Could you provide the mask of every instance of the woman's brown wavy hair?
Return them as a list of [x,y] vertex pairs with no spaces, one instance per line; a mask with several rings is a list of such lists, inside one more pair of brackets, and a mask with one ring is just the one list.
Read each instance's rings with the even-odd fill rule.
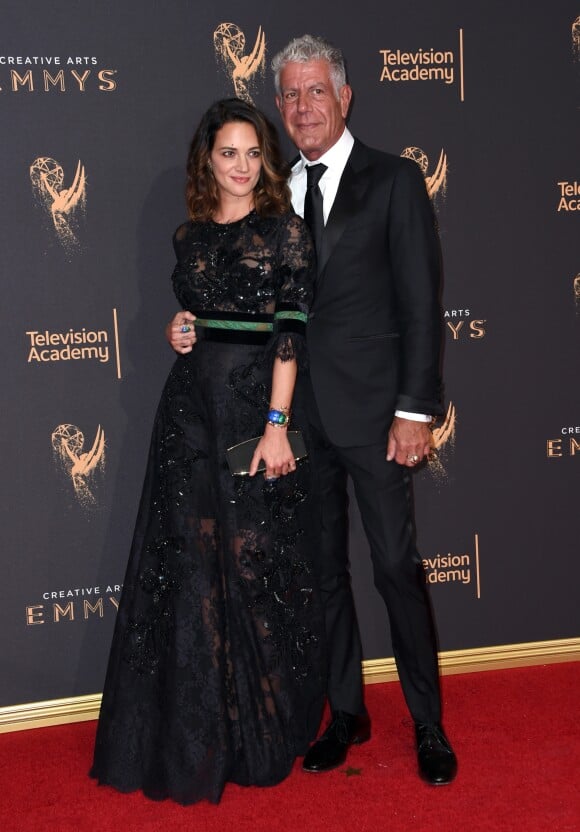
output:
[[218,100],[204,114],[192,140],[187,162],[186,202],[190,218],[195,221],[206,221],[211,218],[218,207],[218,189],[213,175],[208,164],[217,132],[226,124],[232,122],[247,122],[255,128],[261,153],[261,173],[254,192],[254,203],[257,213],[262,216],[280,215],[291,209],[290,191],[287,182],[290,170],[281,153],[278,135],[275,127],[262,112],[252,105],[236,98]]

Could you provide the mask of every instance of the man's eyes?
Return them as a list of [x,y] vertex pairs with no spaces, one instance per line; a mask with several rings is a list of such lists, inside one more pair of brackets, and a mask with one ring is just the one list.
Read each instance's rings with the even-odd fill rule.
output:
[[[308,90],[308,94],[314,97],[319,97],[325,93],[325,88],[312,88]],[[291,101],[295,100],[298,96],[297,92],[293,91],[284,94],[284,101]]]

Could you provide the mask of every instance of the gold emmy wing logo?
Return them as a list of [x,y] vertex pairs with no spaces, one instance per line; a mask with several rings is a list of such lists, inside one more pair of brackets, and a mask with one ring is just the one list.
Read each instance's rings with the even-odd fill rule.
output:
[[448,166],[446,154],[442,148],[436,168],[433,174],[428,175],[429,161],[427,154],[420,147],[407,147],[400,153],[401,157],[410,159],[416,162],[419,166],[424,176],[428,193],[430,198],[434,199],[440,191],[444,197],[446,191]]
[[86,201],[86,176],[84,167],[79,160],[71,186],[67,188],[63,187],[65,178],[63,167],[55,160],[49,157],[38,157],[30,167],[30,179],[35,196],[51,218],[57,237],[66,248],[75,248],[79,243],[73,229],[77,221],[79,211],[84,213]]
[[91,449],[84,452],[85,436],[77,426],[69,424],[61,424],[53,431],[51,439],[53,451],[58,465],[71,482],[78,501],[84,506],[93,507],[98,503],[94,493],[94,478],[97,471],[103,472],[105,465],[105,439],[104,432],[99,424]]
[[442,461],[440,453],[447,445],[454,446],[455,442],[456,416],[456,409],[452,401],[450,402],[443,422],[432,430],[432,445],[433,453],[429,455],[428,464],[430,472],[439,478],[446,478],[446,471]]
[[574,277],[573,284],[573,291],[575,300],[576,310],[577,314],[580,314],[580,272]]
[[572,43],[573,53],[576,60],[580,60],[580,16],[573,21],[571,28]]
[[265,36],[260,25],[254,46],[249,55],[244,54],[246,42],[244,33],[236,24],[224,22],[220,24],[214,32],[213,37],[214,46],[217,58],[221,61],[224,70],[232,80],[236,97],[253,104],[250,92],[250,83],[257,72],[264,74],[266,45]]

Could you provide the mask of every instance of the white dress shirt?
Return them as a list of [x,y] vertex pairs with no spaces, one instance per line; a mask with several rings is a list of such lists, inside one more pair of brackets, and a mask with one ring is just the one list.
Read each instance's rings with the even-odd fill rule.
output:
[[[324,223],[326,224],[336,196],[341,178],[354,144],[354,138],[346,126],[344,132],[336,143],[318,159],[314,162],[309,162],[300,151],[300,158],[292,168],[289,184],[291,189],[293,207],[298,216],[304,217],[304,205],[307,183],[306,166],[321,163],[326,165],[327,169],[319,180],[319,187],[323,197],[323,211]],[[396,410],[395,415],[401,418],[422,422],[431,422],[431,416],[422,414]]]
[[304,205],[307,183],[306,166],[322,163],[328,166],[318,183],[323,197],[323,209],[324,223],[326,223],[334,202],[342,175],[354,144],[354,137],[346,127],[341,137],[332,147],[315,162],[309,162],[300,152],[300,158],[292,169],[289,183],[292,195],[292,202],[295,212],[302,217],[304,216]]

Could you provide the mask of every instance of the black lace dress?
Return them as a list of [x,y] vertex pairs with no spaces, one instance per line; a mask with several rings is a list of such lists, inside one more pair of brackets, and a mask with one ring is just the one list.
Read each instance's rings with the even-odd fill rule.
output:
[[[302,220],[293,214],[263,219],[254,212],[233,224],[188,223],[180,227],[173,238],[178,261],[172,278],[180,305],[198,315],[198,341],[189,355],[177,357],[164,389],[155,421],[146,477],[109,660],[91,776],[122,791],[140,790],[153,799],[171,798],[184,805],[204,799],[218,803],[226,781],[247,785],[271,785],[284,778],[317,731],[324,697],[323,622],[309,563],[309,462],[299,462],[296,472],[269,484],[263,477],[231,477],[225,458],[225,448],[264,432],[274,357],[295,358],[303,367],[304,325],[312,293],[313,249]],[[300,413],[300,372],[293,407],[293,428],[306,429]]]

